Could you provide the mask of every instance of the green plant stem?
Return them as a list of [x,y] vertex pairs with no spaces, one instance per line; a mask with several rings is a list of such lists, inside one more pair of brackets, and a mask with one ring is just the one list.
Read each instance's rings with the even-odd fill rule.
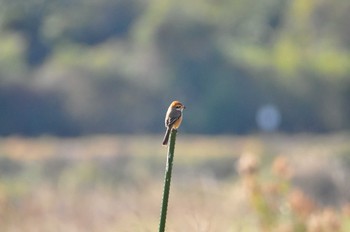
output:
[[165,171],[164,186],[162,204],[161,211],[159,228],[159,232],[164,232],[165,230],[167,211],[168,203],[170,188],[171,179],[173,162],[174,155],[175,145],[177,130],[173,129],[171,132],[169,140],[170,140],[169,143],[167,157],[167,161]]

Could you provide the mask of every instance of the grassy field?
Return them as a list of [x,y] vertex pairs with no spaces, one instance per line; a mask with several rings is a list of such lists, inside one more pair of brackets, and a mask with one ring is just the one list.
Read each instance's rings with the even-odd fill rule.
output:
[[[350,231],[350,190],[348,182],[350,174],[350,134],[318,135],[288,135],[234,137],[230,136],[186,136],[180,133],[177,142],[167,222],[167,232],[188,231],[277,231],[281,232],[298,231]],[[166,148],[161,145],[161,136],[106,136],[105,135],[76,138],[63,138],[47,137],[33,138],[9,137],[0,139],[0,231],[52,232],[105,231],[157,231],[158,227],[166,153]]]

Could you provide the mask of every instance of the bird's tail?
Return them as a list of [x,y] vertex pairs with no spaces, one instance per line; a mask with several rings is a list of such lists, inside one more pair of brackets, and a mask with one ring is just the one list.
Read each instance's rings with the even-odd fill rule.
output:
[[170,134],[171,128],[167,128],[164,138],[162,144],[165,146],[167,146]]

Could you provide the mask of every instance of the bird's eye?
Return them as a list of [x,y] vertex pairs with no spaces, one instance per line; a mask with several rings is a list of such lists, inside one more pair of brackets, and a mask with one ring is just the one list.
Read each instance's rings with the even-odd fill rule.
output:
[[181,108],[181,106],[179,105],[177,105],[176,108]]

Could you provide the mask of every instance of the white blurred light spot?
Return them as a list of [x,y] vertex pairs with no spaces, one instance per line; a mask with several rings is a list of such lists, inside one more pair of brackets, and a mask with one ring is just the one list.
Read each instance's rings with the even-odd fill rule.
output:
[[256,117],[256,121],[258,126],[262,131],[271,132],[276,131],[278,128],[280,124],[281,120],[281,116],[280,112],[276,106],[271,104],[267,104],[260,107],[257,112]]

